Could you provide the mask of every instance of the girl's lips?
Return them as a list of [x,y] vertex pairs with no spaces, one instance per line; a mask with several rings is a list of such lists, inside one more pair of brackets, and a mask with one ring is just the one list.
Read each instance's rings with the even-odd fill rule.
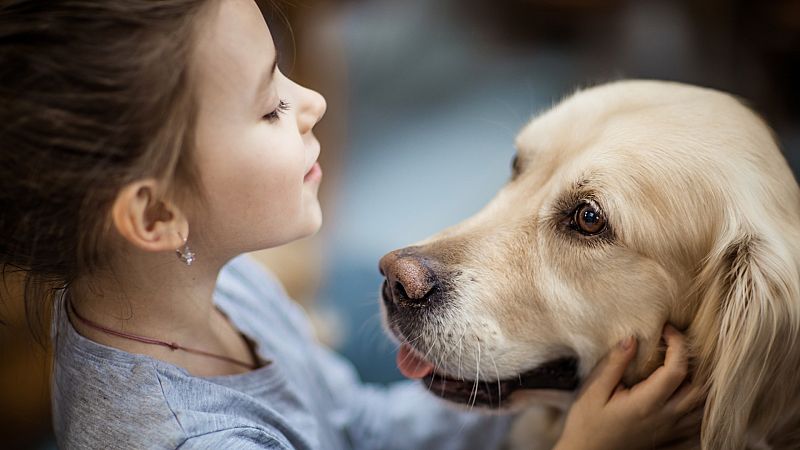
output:
[[305,174],[304,178],[304,182],[307,182],[316,180],[320,180],[322,176],[322,172],[320,164],[316,161],[309,171]]

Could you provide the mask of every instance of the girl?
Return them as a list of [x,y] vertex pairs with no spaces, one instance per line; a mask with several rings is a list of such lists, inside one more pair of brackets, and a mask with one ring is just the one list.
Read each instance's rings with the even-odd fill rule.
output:
[[[106,448],[444,449],[497,447],[509,430],[510,418],[457,411],[429,396],[418,383],[383,388],[361,385],[349,365],[315,343],[307,321],[274,280],[241,253],[280,245],[316,232],[322,221],[316,194],[322,175],[317,159],[321,147],[311,131],[327,109],[322,95],[294,83],[278,70],[276,50],[258,7],[252,0],[6,0],[0,10],[0,260],[6,268],[22,268],[27,274],[26,302],[42,302],[54,293],[54,426],[60,448]],[[679,387],[688,370],[682,336],[667,328],[668,360],[652,377],[630,390],[618,386],[623,370],[636,351],[633,339],[625,340],[592,374],[567,421],[559,449],[633,449],[694,430],[695,420],[677,420],[693,408],[697,395]]]

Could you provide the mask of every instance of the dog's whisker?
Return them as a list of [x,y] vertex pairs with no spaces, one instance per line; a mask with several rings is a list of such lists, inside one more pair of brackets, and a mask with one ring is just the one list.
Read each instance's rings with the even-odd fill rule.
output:
[[[379,324],[381,320],[381,313],[378,311],[364,321],[356,330],[355,334],[359,334],[364,333],[366,329],[367,331],[369,326],[373,325],[377,321]],[[375,327],[373,326],[371,331],[372,335],[367,337],[372,340],[373,340],[379,335],[377,334],[382,332],[380,326]]]
[[499,372],[495,361],[491,353],[489,353],[489,356],[491,360],[495,370],[497,382],[498,402],[498,408],[501,404],[502,399],[501,386],[501,381],[499,376]]
[[[444,378],[441,384],[440,395],[444,396],[447,380],[445,379]],[[438,361],[436,361],[432,364],[434,364],[434,371],[437,371],[440,367],[440,365]],[[434,345],[436,345],[438,341],[434,340]],[[431,381],[433,381],[433,377],[431,377]]]
[[[455,345],[450,341],[442,338],[442,335],[439,335],[439,339],[437,339],[437,343],[438,341],[442,347],[443,353],[440,358],[442,365],[449,362],[449,367],[452,367],[452,356],[458,351]],[[452,336],[452,334],[448,334],[448,336]]]
[[464,329],[459,340],[458,349],[458,379],[459,379],[463,380],[462,371],[462,358],[463,342],[463,338],[465,337],[467,329]]
[[431,362],[434,366],[435,369],[436,365],[436,361],[429,358],[434,347],[436,343],[435,339],[432,344],[428,346],[428,349],[423,357],[424,360],[427,360]]
[[492,391],[489,385],[488,381],[484,381],[486,380],[482,381],[483,385],[486,387],[486,391],[488,398],[488,403],[491,407],[492,403],[491,394]]
[[470,406],[470,410],[472,410],[477,402],[477,398],[479,386],[480,372],[480,360],[481,350],[480,341],[478,339],[477,344],[476,372],[476,373],[472,391],[470,397],[471,402]]
[[360,325],[359,330],[360,331],[366,326],[370,324],[374,321],[376,321],[380,322],[382,316],[380,311],[376,311],[369,317]]
[[363,292],[358,296],[364,298],[361,300],[355,300],[350,303],[358,307],[372,307],[375,305],[376,299],[380,299],[381,294],[380,289],[377,292],[371,289],[369,291]]
[[415,344],[416,342],[422,338],[422,334],[421,334],[416,337],[408,340],[408,344],[411,345]]

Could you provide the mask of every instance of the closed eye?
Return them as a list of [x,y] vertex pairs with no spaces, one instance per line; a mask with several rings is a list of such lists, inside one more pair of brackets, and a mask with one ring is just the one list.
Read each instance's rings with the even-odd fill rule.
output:
[[274,122],[280,119],[280,115],[281,115],[290,109],[290,104],[284,100],[280,100],[277,107],[272,111],[264,115],[263,119],[267,120],[270,122]]

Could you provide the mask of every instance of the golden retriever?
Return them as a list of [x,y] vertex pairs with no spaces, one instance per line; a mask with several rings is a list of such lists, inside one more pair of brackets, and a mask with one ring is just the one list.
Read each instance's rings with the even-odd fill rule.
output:
[[733,450],[749,448],[800,449],[800,347],[797,343],[800,326],[800,190],[767,125],[733,96],[706,88],[660,81],[621,81],[579,91],[526,125],[518,135],[510,180],[484,209],[470,218],[418,244],[389,253],[382,258],[384,323],[401,344],[397,362],[405,375],[423,380],[435,394],[455,402],[495,409],[522,408],[532,404],[569,405],[575,389],[599,359],[621,338],[634,334],[640,342],[638,354],[623,379],[629,385],[644,378],[663,362],[662,325],[668,321],[687,332],[694,366],[693,378],[706,386],[708,395],[696,448]]

